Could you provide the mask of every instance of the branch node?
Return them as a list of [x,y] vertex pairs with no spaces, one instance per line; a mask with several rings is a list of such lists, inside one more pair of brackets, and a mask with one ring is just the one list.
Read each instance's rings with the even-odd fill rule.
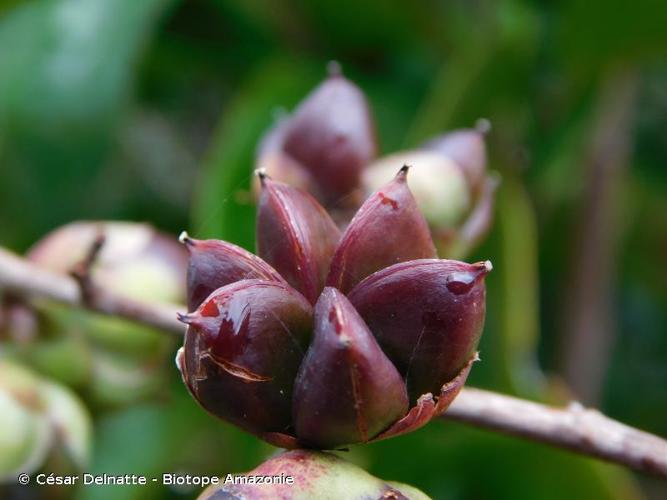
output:
[[73,266],[69,273],[76,281],[79,287],[81,295],[81,301],[86,307],[90,307],[94,302],[95,296],[94,285],[92,279],[92,268],[97,261],[101,251],[105,243],[106,239],[103,228],[100,227],[85,256],[80,262]]

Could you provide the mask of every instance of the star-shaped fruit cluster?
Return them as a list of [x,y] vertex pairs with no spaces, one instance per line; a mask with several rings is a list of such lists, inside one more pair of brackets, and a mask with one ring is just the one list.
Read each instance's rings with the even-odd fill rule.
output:
[[182,235],[190,254],[187,282],[189,312],[178,317],[189,327],[176,360],[189,392],[207,411],[277,446],[329,449],[391,437],[417,429],[445,410],[466,381],[483,328],[485,312],[485,277],[492,267],[489,261],[470,264],[460,261],[439,259],[426,222],[407,184],[408,167],[402,167],[395,178],[368,197],[342,232],[315,198],[304,190],[276,181],[259,171],[261,188],[257,217],[257,256],[231,243],[217,240],[198,240]]

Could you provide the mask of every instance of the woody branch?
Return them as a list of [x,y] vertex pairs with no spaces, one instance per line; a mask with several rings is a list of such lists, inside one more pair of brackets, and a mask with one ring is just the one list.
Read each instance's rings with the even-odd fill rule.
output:
[[[443,417],[448,419],[550,445],[626,466],[635,470],[667,478],[667,440],[633,428],[611,419],[596,411],[574,403],[565,408],[557,408],[488,391],[465,387]],[[182,335],[185,327],[175,318],[179,307],[135,301],[115,294],[96,286],[81,269],[74,277],[49,272],[0,247],[0,290],[22,300],[51,300],[74,307],[87,309],[106,315],[120,317],[160,329],[171,334]]]

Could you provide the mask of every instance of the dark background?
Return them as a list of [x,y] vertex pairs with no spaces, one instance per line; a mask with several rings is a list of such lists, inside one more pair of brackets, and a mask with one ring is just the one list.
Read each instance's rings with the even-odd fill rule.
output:
[[[257,140],[279,108],[289,109],[325,76],[325,63],[334,58],[369,97],[377,123],[383,153],[415,145],[441,130],[471,125],[481,116],[494,123],[489,140],[490,167],[502,175],[493,232],[469,260],[492,259],[495,269],[489,280],[487,327],[470,384],[547,402],[564,403],[573,397],[633,426],[667,436],[667,137],[667,4],[658,0],[400,2],[396,0],[263,0],[59,0],[55,1],[0,1],[0,243],[20,253],[52,228],[76,219],[114,219],[147,221],[175,236],[185,227],[194,237],[219,237],[253,248],[253,209],[241,192],[248,190]],[[346,455],[380,477],[414,484],[436,499],[666,498],[666,484],[588,459],[447,422],[435,423],[411,435],[352,450]],[[174,368],[159,394],[120,408],[95,409],[94,472],[223,474],[253,468],[274,449],[204,414],[186,394]],[[133,489],[91,488],[60,493],[77,498],[190,498],[196,493],[152,486]]]

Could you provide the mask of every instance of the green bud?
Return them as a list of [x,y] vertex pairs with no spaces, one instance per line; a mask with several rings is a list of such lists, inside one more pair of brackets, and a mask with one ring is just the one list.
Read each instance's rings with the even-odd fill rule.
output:
[[92,353],[92,371],[90,380],[87,390],[87,395],[95,404],[105,407],[122,407],[150,397],[158,392],[163,386],[166,375],[162,361],[124,354],[96,348]]
[[64,387],[41,378],[19,365],[7,360],[0,360],[0,481],[15,479],[18,473],[30,473],[38,469],[49,457],[57,454],[66,456],[72,465],[78,469],[84,468],[89,460],[92,429],[91,419],[87,411],[75,395]]
[[92,436],[92,421],[86,409],[73,392],[61,385],[45,381],[41,385],[41,392],[48,418],[55,431],[56,446],[62,446],[66,455],[77,469],[82,469],[86,467],[90,460]]
[[44,407],[40,392],[39,379],[25,368],[5,360],[0,360],[0,482],[15,480],[17,474],[21,472],[30,473],[37,469],[44,461],[50,448],[53,435]]
[[[36,301],[31,304],[39,314],[39,336],[26,343],[23,350],[29,352],[24,358],[44,374],[86,390],[86,395],[104,406],[117,406],[153,395],[160,386],[159,378],[163,375],[164,357],[173,345],[173,340],[152,328],[136,324],[123,319],[105,316],[85,310],[79,310],[46,301]],[[103,221],[83,221],[69,224],[56,229],[37,242],[26,256],[37,265],[56,273],[67,274],[89,256],[92,249],[101,239],[102,243],[89,270],[92,284],[119,295],[143,302],[155,302],[181,304],[185,301],[185,281],[188,258],[187,250],[174,238],[160,233],[147,224]]]
[[26,346],[18,346],[17,355],[35,369],[42,375],[73,387],[84,387],[90,380],[92,369],[92,357],[89,346],[83,338],[73,335],[66,335],[53,338],[39,339]]

